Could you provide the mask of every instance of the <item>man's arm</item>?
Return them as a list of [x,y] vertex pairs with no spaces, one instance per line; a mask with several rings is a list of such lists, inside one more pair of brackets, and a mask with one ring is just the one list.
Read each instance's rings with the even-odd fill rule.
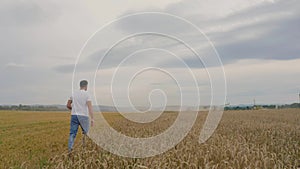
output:
[[69,110],[72,110],[72,106],[71,103],[72,105],[72,100],[70,99],[69,99],[66,106]]
[[87,101],[87,103],[90,119],[91,117],[91,125],[92,127],[94,122],[93,111],[92,102],[91,101]]

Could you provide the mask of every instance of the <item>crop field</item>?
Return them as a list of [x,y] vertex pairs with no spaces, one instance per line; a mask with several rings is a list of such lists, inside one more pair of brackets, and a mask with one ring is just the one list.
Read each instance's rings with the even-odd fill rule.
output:
[[[49,112],[32,112],[0,111],[0,168],[173,168],[218,168],[222,169],[231,168],[294,168],[296,169],[300,167],[300,109],[282,109],[278,110],[225,111],[219,126],[211,138],[206,142],[202,144],[198,144],[199,134],[207,114],[206,112],[200,112],[195,124],[190,132],[184,140],[168,151],[164,153],[153,157],[145,158],[130,158],[120,157],[104,150],[89,139],[86,148],[81,147],[81,135],[79,131],[76,141],[74,151],[69,158],[67,151],[67,145],[69,130],[69,113]],[[148,137],[156,135],[169,127],[177,117],[177,113],[164,113],[156,120],[150,123],[144,124],[132,123],[116,113],[105,113],[105,116],[113,128],[124,134],[134,137]]]

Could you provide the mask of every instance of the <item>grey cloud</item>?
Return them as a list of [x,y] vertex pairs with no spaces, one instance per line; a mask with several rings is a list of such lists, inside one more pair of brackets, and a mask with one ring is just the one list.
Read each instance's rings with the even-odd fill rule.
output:
[[[210,39],[214,42],[224,64],[231,63],[243,59],[277,59],[282,60],[299,58],[300,46],[299,48],[300,41],[298,37],[300,36],[298,29],[300,26],[300,13],[298,12],[300,9],[300,3],[295,0],[289,1],[279,1],[275,3],[266,3],[262,5],[253,7],[234,14],[227,17],[210,21],[203,21],[194,16],[190,19],[196,21],[197,25],[204,27],[213,27],[217,25],[224,25],[232,23],[237,23],[245,21],[255,21],[252,23],[238,26],[234,29],[226,32],[221,32],[223,31],[208,34]],[[265,31],[262,35],[248,39],[238,39],[232,42],[235,37],[247,35],[249,33],[261,30]],[[281,13],[286,13],[289,15],[280,18],[280,15],[276,18],[259,22],[255,22],[256,18],[275,15]]]
[[22,1],[19,0],[15,1],[5,0],[0,2],[0,21],[1,19],[0,25],[4,27],[11,26],[19,26],[21,25],[26,26],[43,22],[48,22],[55,19],[59,17],[60,11],[60,9],[55,5],[51,3],[44,1],[36,1],[32,0]]
[[[222,57],[222,60],[226,63],[231,63],[231,62],[243,59],[264,59],[287,60],[300,58],[299,54],[300,48],[299,43],[300,45],[300,34],[298,30],[300,26],[300,13],[296,13],[288,18],[279,20],[275,20],[267,21],[254,25],[249,26],[214,36],[212,39],[216,38],[215,40],[217,43],[216,47]],[[252,31],[261,30],[268,30],[260,36],[245,40],[239,40],[229,43],[225,42],[235,37],[241,35],[243,36]],[[300,9],[298,3],[296,4],[289,4],[291,9]],[[274,10],[280,10],[272,6],[267,12],[277,12]],[[249,13],[255,13],[255,9],[251,9],[253,10]],[[218,41],[222,41],[224,42],[218,45]],[[278,4],[279,6],[282,4]]]
[[[150,48],[155,48],[164,49],[175,53],[176,48],[183,47],[176,44],[180,43],[168,38],[153,34],[143,34],[145,35],[136,36],[132,37],[121,42],[109,51],[106,51],[109,49],[100,49],[93,53],[89,55],[81,55],[76,68],[76,71],[86,72],[89,71],[93,71],[97,69],[98,64],[102,61],[98,68],[98,69],[102,69],[113,68],[118,67],[123,61],[124,63],[120,66],[137,66],[150,65],[154,66],[157,65],[156,62],[159,62],[165,58],[159,54],[167,55],[171,55],[170,54],[159,52]],[[66,64],[53,67],[54,70],[61,73],[69,73],[73,72],[74,64]],[[133,57],[136,59],[127,62],[125,61]],[[138,51],[141,52],[134,53]]]
[[[207,34],[213,42],[221,57],[223,64],[229,64],[244,59],[273,59],[282,60],[299,58],[298,54],[300,50],[299,44],[300,44],[298,27],[300,27],[300,13],[299,15],[300,4],[295,0],[289,1],[279,1],[275,3],[267,3],[249,8],[223,18],[219,18],[208,20],[197,15],[191,15],[183,16],[197,24],[200,28],[207,29],[218,26],[236,24],[246,21],[250,23],[239,25],[225,32],[219,31],[214,31]],[[131,18],[125,22],[123,21],[116,23],[116,29],[129,33],[142,32],[145,30],[150,30],[160,32],[169,32],[172,34],[180,34],[187,37],[190,42],[199,42],[199,46],[201,46],[199,39],[192,34],[196,32],[189,32],[186,26],[180,26],[175,22],[167,24],[163,23],[165,20],[159,15],[149,15],[146,20],[143,15]],[[154,46],[171,51],[179,47],[180,43],[168,42],[163,39],[145,38],[137,44],[131,42],[131,44],[121,44],[111,51],[100,68],[102,69],[115,67],[128,55],[138,50]],[[90,66],[98,62],[107,49],[102,49],[87,57],[88,58],[79,65],[81,71],[88,70]],[[188,52],[185,54],[181,54],[180,56],[187,66],[193,68],[203,68],[205,67],[200,59],[192,55],[193,54]],[[182,2],[167,7],[164,12],[186,14],[182,11],[187,11],[188,6],[180,5]],[[163,67],[182,67],[182,64],[173,58],[166,61],[161,57],[162,61],[154,66]],[[210,52],[204,52],[205,56],[202,55],[208,64],[207,67],[221,66],[217,63],[210,63],[211,57],[217,56]],[[239,36],[243,36],[253,32],[262,30],[263,32],[261,35],[247,39],[238,39]],[[69,73],[73,71],[72,65],[64,65],[54,68],[60,72],[67,72]],[[274,17],[269,19],[255,21],[259,18],[267,16]],[[143,62],[137,62],[130,66],[142,65]],[[151,56],[144,55],[144,62],[146,62],[146,58]],[[279,15],[287,13],[287,15],[282,17]],[[162,24],[153,24],[154,21]],[[125,14],[135,13],[132,11]]]
[[178,33],[182,33],[182,30],[186,30],[187,29],[185,24],[181,24],[185,22],[173,19],[169,19],[169,16],[166,16],[158,14],[152,13],[153,14],[144,13],[146,14],[135,15],[130,17],[124,18],[118,21],[116,26],[120,31],[124,31],[133,33],[140,32],[144,32],[145,30],[153,32],[162,32],[169,33],[167,32]]
[[[181,2],[177,4],[173,4],[165,9],[164,12],[180,14],[197,24],[201,28],[204,30],[209,30],[209,28],[218,26],[222,29],[222,25],[227,25],[239,24],[225,32],[221,30],[208,33],[208,35],[215,45],[219,53],[224,64],[235,62],[244,59],[275,59],[280,60],[291,59],[295,59],[299,58],[300,46],[299,48],[300,41],[298,28],[300,27],[300,13],[298,12],[300,9],[300,3],[296,0],[287,1],[283,0],[274,3],[264,3],[230,15],[226,17],[209,20],[198,15],[187,15],[189,6],[184,4],[193,1]],[[155,25],[151,24],[151,20],[146,20],[142,16],[134,18],[134,19],[126,24],[122,22],[118,25],[118,29],[129,32],[142,31],[146,29],[150,29],[167,32],[184,34],[188,37],[189,33],[184,27],[176,27],[177,23],[170,23],[170,26],[164,27],[161,25]],[[199,64],[198,58],[186,57],[183,60],[191,67],[203,68],[203,65]],[[255,31],[263,31],[262,34],[257,37],[251,37],[248,39],[238,39],[238,37],[247,35],[250,32],[255,34]],[[173,67],[179,67],[176,63],[171,60],[160,65],[163,65]],[[199,40],[190,35],[190,40],[196,42]],[[155,16],[151,19],[160,21],[159,15]],[[250,23],[242,24],[239,23],[247,21]],[[264,18],[263,21],[259,19]]]
[[74,69],[74,66],[76,65],[72,64],[66,64],[64,65],[58,65],[53,67],[53,71],[54,70],[59,73],[72,73]]

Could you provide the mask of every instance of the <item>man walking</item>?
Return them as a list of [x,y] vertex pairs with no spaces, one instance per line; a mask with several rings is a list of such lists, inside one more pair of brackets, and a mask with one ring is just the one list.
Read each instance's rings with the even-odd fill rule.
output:
[[82,80],[81,82],[80,80],[80,90],[74,92],[68,101],[67,106],[71,111],[70,133],[68,144],[68,149],[71,153],[77,133],[79,125],[80,126],[83,132],[83,147],[85,144],[85,138],[87,133],[88,133],[90,125],[89,122],[89,116],[91,119],[91,125],[92,127],[94,122],[93,115],[93,111],[91,99],[87,91],[88,83],[86,80]]

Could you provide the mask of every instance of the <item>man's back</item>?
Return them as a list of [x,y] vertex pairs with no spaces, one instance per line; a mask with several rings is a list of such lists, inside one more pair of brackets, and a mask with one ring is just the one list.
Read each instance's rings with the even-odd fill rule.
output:
[[83,90],[79,90],[74,92],[71,98],[72,102],[72,115],[79,115],[88,116],[88,108],[87,101],[91,101],[91,99],[87,91]]
[[86,80],[82,80],[81,82],[80,80],[80,90],[74,92],[71,97],[68,101],[67,104],[67,108],[72,109],[70,124],[70,134],[68,144],[68,148],[69,152],[71,152],[74,144],[74,141],[78,131],[78,127],[80,126],[84,135],[83,140],[83,146],[85,143],[85,137],[89,130],[89,126],[93,126],[94,121],[93,116],[93,111],[91,99],[87,91],[88,86],[88,82]]

